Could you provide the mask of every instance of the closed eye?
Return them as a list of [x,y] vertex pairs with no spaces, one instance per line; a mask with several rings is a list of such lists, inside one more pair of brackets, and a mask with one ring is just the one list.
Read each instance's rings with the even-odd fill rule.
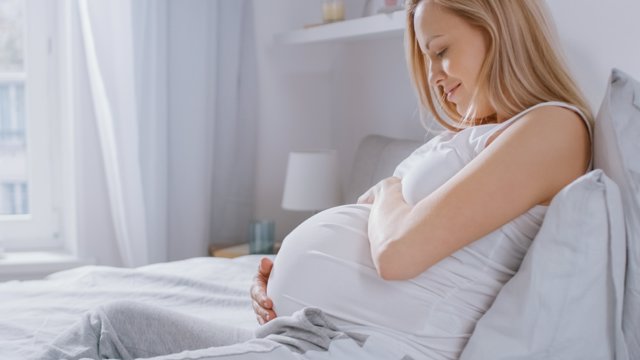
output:
[[440,51],[441,52],[436,53],[436,57],[441,58],[442,58],[448,49],[449,48],[446,48]]

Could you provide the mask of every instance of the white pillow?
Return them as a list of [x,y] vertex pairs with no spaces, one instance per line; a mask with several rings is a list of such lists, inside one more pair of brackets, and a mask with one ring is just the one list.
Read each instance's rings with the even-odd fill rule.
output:
[[461,360],[493,359],[628,359],[622,333],[621,319],[625,262],[624,218],[618,186],[599,170],[595,170],[571,183],[555,196],[551,203],[542,226],[528,251],[518,272],[501,290],[491,307],[479,321],[461,356]]
[[618,184],[622,195],[627,237],[628,262],[623,315],[623,329],[631,358],[640,360],[640,83],[621,71],[613,68],[605,96],[597,116],[594,132],[594,167],[603,169],[608,176]]

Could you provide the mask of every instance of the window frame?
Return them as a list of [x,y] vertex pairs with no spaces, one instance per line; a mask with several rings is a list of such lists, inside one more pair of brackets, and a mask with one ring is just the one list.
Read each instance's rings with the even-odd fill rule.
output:
[[58,125],[59,117],[55,107],[59,95],[56,86],[57,80],[57,71],[54,47],[57,30],[57,13],[54,1],[38,0],[25,0],[25,29],[24,40],[25,62],[24,73],[8,74],[0,74],[0,80],[23,79],[25,83],[26,151],[29,193],[29,204],[30,214],[22,215],[0,215],[0,247],[7,251],[17,251],[59,249],[63,244],[60,234],[61,219],[59,201],[55,195],[60,193],[61,184],[58,180],[59,174],[55,173],[55,165],[58,161],[54,133]]

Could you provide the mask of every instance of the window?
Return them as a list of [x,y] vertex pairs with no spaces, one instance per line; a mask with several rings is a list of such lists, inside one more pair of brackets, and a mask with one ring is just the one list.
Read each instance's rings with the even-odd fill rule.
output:
[[23,181],[18,183],[4,182],[2,184],[2,191],[0,194],[1,204],[0,209],[0,213],[4,214],[21,215],[29,214],[28,204],[27,183]]
[[53,93],[51,89],[54,75],[52,42],[55,28],[55,2],[39,0],[0,0],[0,246],[10,250],[24,250],[59,246],[56,234],[58,227],[52,199],[54,185],[52,167],[53,139],[52,135],[53,123],[56,119],[55,112],[51,110]]

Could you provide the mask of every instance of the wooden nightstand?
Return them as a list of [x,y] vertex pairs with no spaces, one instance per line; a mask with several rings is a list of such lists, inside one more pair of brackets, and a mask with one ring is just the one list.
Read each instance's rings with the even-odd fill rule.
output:
[[[241,243],[239,244],[215,244],[209,246],[209,255],[216,257],[233,258],[249,254],[249,243]],[[276,242],[274,246],[274,253],[278,252],[281,246],[281,242]]]

